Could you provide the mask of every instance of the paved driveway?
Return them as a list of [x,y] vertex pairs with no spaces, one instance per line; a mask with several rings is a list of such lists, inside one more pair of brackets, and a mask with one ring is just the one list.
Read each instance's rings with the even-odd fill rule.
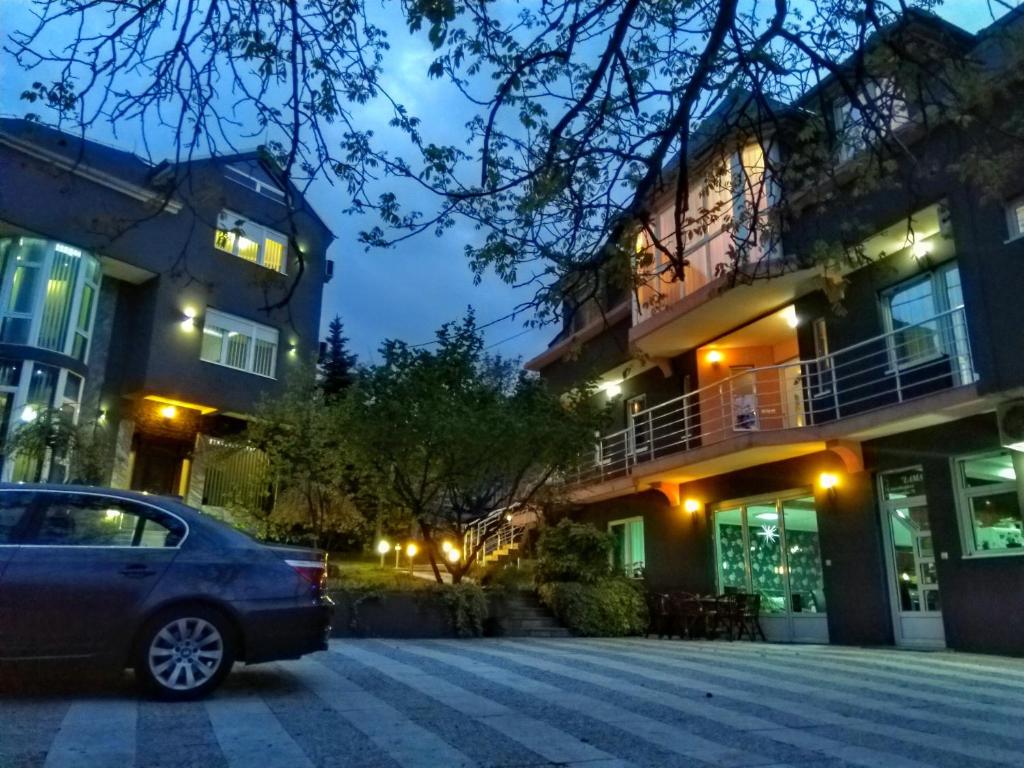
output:
[[1024,765],[1024,661],[942,653],[646,640],[338,641],[329,652],[299,662],[238,669],[221,692],[205,702],[175,705],[136,700],[130,679],[77,678],[39,682],[21,675],[0,679],[0,768],[65,768],[306,768],[328,766],[451,768],[458,766],[574,766],[578,768],[701,766],[798,766],[802,768]]

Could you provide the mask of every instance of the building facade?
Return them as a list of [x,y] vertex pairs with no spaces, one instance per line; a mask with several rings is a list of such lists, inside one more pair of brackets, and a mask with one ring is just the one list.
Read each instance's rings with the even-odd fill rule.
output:
[[[595,376],[615,420],[578,476],[568,479],[566,514],[609,530],[616,540],[614,563],[630,576],[643,574],[653,588],[716,595],[736,591],[760,595],[762,624],[770,640],[873,644],[1024,654],[1024,357],[1019,329],[1024,321],[1024,205],[1017,194],[997,195],[966,180],[956,164],[978,138],[969,127],[946,125],[924,132],[915,129],[915,107],[909,100],[893,115],[895,132],[915,150],[913,168],[894,158],[896,182],[852,197],[843,190],[856,179],[864,141],[849,142],[850,112],[840,89],[826,81],[797,105],[794,113],[824,117],[839,164],[827,204],[791,205],[787,226],[756,255],[772,275],[740,284],[727,275],[732,232],[725,225],[688,240],[686,280],[659,279],[657,257],[650,278],[636,291],[610,292],[611,303],[602,318],[570,323],[545,351],[526,364],[561,389]],[[1016,58],[1018,13],[975,35],[923,18],[920,33],[970,52],[994,69]],[[785,140],[755,146],[729,144],[732,169],[721,193],[729,204],[766,183],[763,157],[786,152]],[[856,258],[831,273],[810,255],[821,241],[838,240],[851,219],[868,225]],[[655,200],[661,236],[671,232],[672,202]]]
[[[105,481],[116,487],[182,496],[195,506],[226,507],[238,493],[252,492],[261,483],[262,457],[242,447],[237,438],[258,399],[279,393],[290,369],[317,352],[322,289],[331,272],[326,252],[334,236],[296,190],[285,185],[273,163],[257,152],[174,164],[151,165],[132,154],[25,120],[0,119],[0,435],[10,435],[22,425],[59,409],[93,431]],[[69,460],[50,451],[45,457],[3,456],[3,480],[78,480]]]

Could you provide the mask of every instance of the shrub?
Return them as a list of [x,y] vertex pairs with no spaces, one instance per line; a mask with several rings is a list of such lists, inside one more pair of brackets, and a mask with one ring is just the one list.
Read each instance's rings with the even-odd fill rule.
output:
[[555,526],[545,528],[538,541],[537,582],[541,584],[556,582],[574,582],[593,583],[608,576],[610,571],[610,555],[613,544],[612,535],[600,531],[591,524],[576,523],[564,518]]
[[481,587],[472,583],[437,585],[441,599],[451,613],[452,624],[458,637],[478,637],[483,634],[484,622],[488,614],[487,600]]
[[536,586],[536,562],[531,560],[521,560],[518,567],[508,564],[493,564],[484,571],[480,578],[480,583],[489,589],[508,592],[533,591]]
[[569,582],[553,582],[540,585],[538,592],[541,600],[573,634],[581,636],[605,636],[610,637],[636,635],[645,633],[649,623],[648,612],[641,585],[631,580],[618,577],[608,577],[591,583]]

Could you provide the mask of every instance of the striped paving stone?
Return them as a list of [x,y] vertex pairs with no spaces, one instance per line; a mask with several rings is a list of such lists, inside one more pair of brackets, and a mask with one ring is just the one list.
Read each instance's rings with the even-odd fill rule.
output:
[[949,653],[671,641],[571,639],[567,640],[395,641],[339,641],[330,651],[295,662],[239,668],[220,691],[204,702],[169,704],[137,699],[128,676],[81,684],[60,681],[18,689],[0,674],[0,768],[511,768],[597,768],[713,766],[732,768],[981,768],[1024,764],[1024,661]]
[[[530,648],[530,654],[549,653],[561,658],[579,658],[581,652],[592,651],[584,659],[586,664],[658,682],[666,689],[677,687],[693,687],[711,692],[714,696],[747,703],[764,709],[797,714],[818,726],[828,726],[828,730],[815,731],[832,735],[843,732],[854,734],[843,739],[869,744],[883,737],[917,747],[906,751],[928,754],[932,762],[941,759],[948,765],[960,766],[964,757],[974,760],[976,764],[996,764],[1021,766],[1024,753],[1018,744],[1011,748],[987,743],[985,738],[970,743],[958,737],[920,731],[870,718],[871,711],[864,711],[860,717],[836,713],[817,703],[779,695],[772,696],[749,688],[749,683],[760,676],[777,674],[770,665],[764,665],[761,672],[746,671],[742,673],[720,671],[720,675],[729,677],[731,684],[714,684],[705,679],[694,679],[694,675],[712,671],[696,664],[684,672],[674,673],[651,668],[650,653],[622,652],[629,660],[621,660],[594,653],[600,646],[594,643],[564,643],[556,646],[540,641]],[[831,682],[831,677],[823,673],[821,682]],[[770,681],[762,687],[772,687]],[[855,734],[865,734],[866,739]],[[890,752],[894,760],[897,754]]]

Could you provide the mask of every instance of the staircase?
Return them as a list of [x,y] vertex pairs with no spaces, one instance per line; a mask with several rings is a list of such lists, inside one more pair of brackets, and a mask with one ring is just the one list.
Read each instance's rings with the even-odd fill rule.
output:
[[465,535],[463,551],[468,554],[475,551],[478,564],[488,564],[511,558],[517,554],[527,531],[536,526],[538,515],[537,510],[527,507],[515,507],[497,510],[469,527]]
[[546,638],[571,636],[568,630],[560,625],[554,617],[539,601],[535,594],[523,591],[503,599],[495,631],[496,635],[506,637],[542,637]]

